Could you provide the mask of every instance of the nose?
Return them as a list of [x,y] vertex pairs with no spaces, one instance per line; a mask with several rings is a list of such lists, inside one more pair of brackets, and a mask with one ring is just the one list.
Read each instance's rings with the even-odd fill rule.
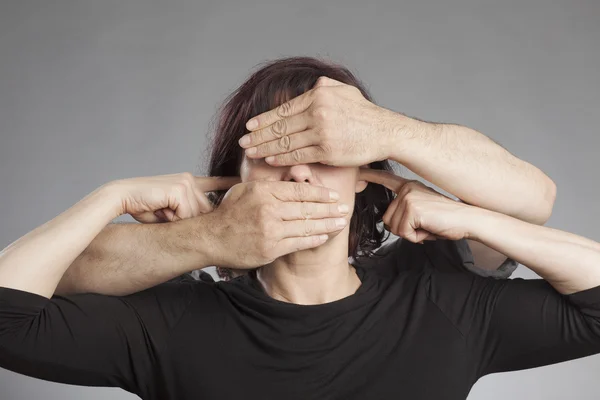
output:
[[304,182],[315,185],[317,184],[315,177],[312,172],[311,166],[304,164],[299,164],[301,165],[296,165],[289,167],[285,174],[284,179],[286,181]]

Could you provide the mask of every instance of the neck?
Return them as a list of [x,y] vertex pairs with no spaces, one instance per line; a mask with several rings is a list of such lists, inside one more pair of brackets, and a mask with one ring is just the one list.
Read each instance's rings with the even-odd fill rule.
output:
[[344,230],[317,248],[299,251],[279,258],[273,262],[260,268],[257,274],[258,279],[267,294],[277,300],[298,304],[307,305],[323,304],[341,299],[355,293],[361,283],[354,268],[348,262],[348,232]]

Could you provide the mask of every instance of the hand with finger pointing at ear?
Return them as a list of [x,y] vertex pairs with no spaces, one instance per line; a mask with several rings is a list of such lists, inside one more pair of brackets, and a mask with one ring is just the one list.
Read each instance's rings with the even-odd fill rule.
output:
[[391,233],[414,243],[419,243],[425,240],[434,240],[438,237],[451,240],[458,240],[469,237],[475,222],[474,213],[472,213],[473,206],[456,201],[441,194],[418,181],[405,179],[388,171],[376,170],[368,168],[361,168],[359,179],[373,183],[380,184],[395,192],[397,196],[390,204],[383,217],[383,221]]

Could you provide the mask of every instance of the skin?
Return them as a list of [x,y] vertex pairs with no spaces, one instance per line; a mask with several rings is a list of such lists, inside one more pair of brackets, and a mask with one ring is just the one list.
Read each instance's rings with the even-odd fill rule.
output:
[[[249,159],[260,160],[273,167],[302,164],[307,165],[317,164],[344,167],[357,167],[376,160],[389,159],[397,161],[428,181],[459,198],[464,203],[505,214],[533,224],[544,224],[551,215],[557,187],[541,170],[517,158],[482,134],[470,128],[452,124],[437,124],[416,120],[380,107],[366,100],[355,88],[322,76],[317,82],[315,88],[275,109],[255,117],[259,124],[253,126],[248,121],[249,143],[239,142]],[[204,229],[195,218],[190,223],[173,226],[169,224],[108,224],[74,261],[60,282],[58,292],[62,294],[88,292],[111,294],[127,294],[153,286],[175,277],[180,265],[187,269],[199,269],[198,256],[189,243]],[[468,239],[476,266],[493,271],[507,259],[506,255],[478,241]],[[160,219],[169,221],[178,220],[171,214]],[[402,233],[391,227],[393,233],[403,238]],[[251,148],[257,149],[255,154],[248,154]],[[210,191],[210,183],[201,190]],[[163,216],[168,209],[157,212]]]
[[[417,120],[375,105],[364,98],[358,89],[327,77],[320,77],[314,88],[274,109],[257,116],[246,122],[249,133],[240,139],[239,143],[245,150],[247,156],[255,159],[264,158],[269,165],[278,166],[316,162],[336,166],[359,166],[375,161],[389,159],[400,163],[435,185],[459,198],[462,202],[505,214],[535,224],[545,224],[550,217],[556,195],[556,186],[552,180],[534,166],[517,158],[482,134],[470,128],[452,124],[436,124]],[[476,265],[488,269],[495,269],[506,260],[507,256],[479,242],[468,239]],[[402,237],[400,233],[391,232]]]
[[[346,296],[355,291],[361,284],[353,267],[347,262],[350,214],[345,217],[347,223],[341,231],[330,234],[327,242],[318,247],[288,254],[261,268],[258,272],[258,277],[264,288],[273,298],[298,304],[317,304],[329,302]],[[275,167],[268,164],[262,159],[252,159],[244,157],[240,170],[241,182],[256,181],[293,181],[331,188],[340,194],[340,203],[348,205],[349,209],[353,209],[355,195],[366,188],[367,182],[359,179],[359,168],[351,167],[336,167],[320,164],[296,165],[288,167]]]
[[[331,262],[344,258],[347,253],[347,240],[341,241],[344,229],[333,240],[327,244],[315,240],[325,232],[330,234],[338,230],[324,222],[333,218],[306,219],[304,202],[319,204],[338,201],[328,195],[331,191],[320,186],[287,182],[255,181],[233,185],[219,208],[201,217],[205,226],[210,226],[214,236],[211,240],[207,230],[198,236],[198,248],[212,251],[201,253],[198,261],[205,266],[226,262],[236,265],[248,264],[249,259],[256,260],[252,264],[266,265],[296,250],[297,254],[282,259],[281,270],[273,268],[259,277],[266,291],[275,298],[300,304],[318,304],[348,296],[356,291],[357,283],[350,265]],[[600,286],[600,244],[577,235],[528,223],[506,215],[452,200],[426,187],[404,192],[407,181],[381,171],[373,171],[371,175],[356,175],[356,181],[344,180],[337,189],[349,195],[361,179],[392,187],[402,198],[393,214],[400,213],[398,228],[414,241],[433,235],[453,240],[466,237],[478,241],[524,264],[550,283],[559,293],[568,294]],[[144,182],[129,180],[102,186],[58,216],[25,235],[0,252],[0,286],[24,291],[51,298],[66,269],[109,221],[122,213],[156,211],[171,203],[175,209],[187,202],[181,191],[164,190],[162,197],[152,188],[140,191]],[[290,204],[296,208],[287,210],[297,214],[292,222],[276,216]],[[325,269],[320,276],[302,274],[302,261],[306,266]],[[337,173],[321,172],[317,176],[315,170],[314,177],[322,182],[333,180]],[[271,202],[272,206],[268,213],[263,211],[263,204]],[[132,203],[132,192],[138,195],[139,203]],[[341,288],[334,293],[327,291],[336,284]],[[256,220],[256,214],[269,221]],[[302,253],[306,249],[315,247],[313,251]],[[311,236],[305,235],[310,226]],[[349,172],[357,174],[358,168]]]

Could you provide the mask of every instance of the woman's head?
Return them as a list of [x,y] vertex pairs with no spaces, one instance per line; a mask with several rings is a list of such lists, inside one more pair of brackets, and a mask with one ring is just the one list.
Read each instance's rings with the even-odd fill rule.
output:
[[[241,176],[243,181],[263,179],[280,180],[293,180],[326,186],[341,191],[342,198],[347,204],[354,205],[349,230],[349,255],[355,258],[372,255],[372,250],[378,247],[385,238],[385,231],[377,226],[393,196],[392,192],[382,186],[357,182],[358,168],[341,168],[318,164],[297,165],[292,167],[274,167],[267,164],[263,159],[257,160],[247,159],[238,143],[239,138],[248,132],[245,125],[248,120],[312,89],[321,75],[357,87],[368,101],[373,101],[367,91],[355,76],[345,67],[313,58],[305,57],[295,57],[276,60],[268,63],[254,73],[236,90],[227,98],[218,115],[214,132],[208,171],[209,176]],[[386,160],[369,164],[368,168],[392,170],[391,166]],[[224,192],[211,196],[216,204],[220,203]],[[353,200],[346,197],[355,194]]]

